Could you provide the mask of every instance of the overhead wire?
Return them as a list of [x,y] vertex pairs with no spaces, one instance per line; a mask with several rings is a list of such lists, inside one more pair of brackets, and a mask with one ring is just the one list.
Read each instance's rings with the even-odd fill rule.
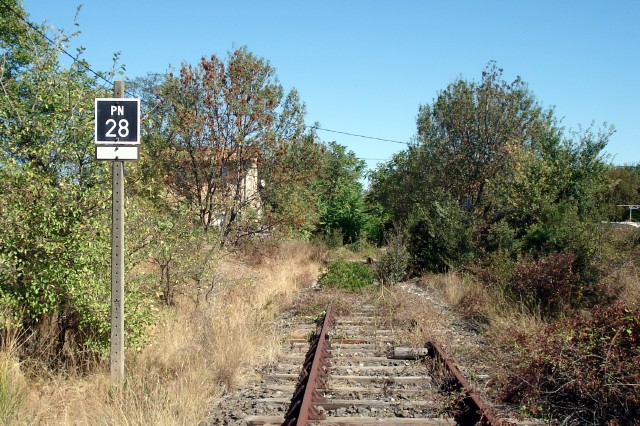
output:
[[[97,78],[103,81],[113,87],[114,82],[108,79],[100,73],[94,70],[84,61],[82,61],[70,53],[58,43],[53,40],[45,33],[23,16],[10,5],[3,0],[0,0],[0,4],[11,12],[23,22],[49,42],[52,46],[59,50],[71,59],[75,63],[81,66],[87,71],[91,73]],[[322,131],[356,137],[385,142],[400,144],[409,145],[409,142],[395,140],[364,135],[320,127],[316,125],[305,125],[305,127],[320,131]],[[385,161],[388,159],[374,159],[362,158],[362,160],[371,161]],[[106,89],[110,89],[109,88],[100,83],[100,85]],[[129,92],[125,91],[125,94],[132,96]]]
[[316,126],[311,126],[307,125],[306,127],[317,130],[346,135],[356,137],[393,143],[408,145],[411,143],[406,142],[388,139],[370,136],[352,133],[341,131],[324,128]]

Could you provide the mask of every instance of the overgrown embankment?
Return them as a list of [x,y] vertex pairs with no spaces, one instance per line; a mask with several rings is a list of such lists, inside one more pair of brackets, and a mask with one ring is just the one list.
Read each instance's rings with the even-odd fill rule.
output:
[[111,387],[107,366],[103,363],[94,364],[85,374],[64,374],[21,368],[16,357],[10,352],[3,353],[0,364],[0,410],[5,424],[95,424],[159,425],[194,424],[206,420],[208,408],[227,386],[242,382],[266,349],[277,347],[275,319],[280,310],[300,287],[315,279],[319,271],[322,252],[308,243],[288,242],[271,247],[262,257],[243,258],[237,255],[226,255],[216,268],[218,283],[207,298],[195,303],[194,294],[187,291],[177,297],[173,307],[163,307],[159,313],[161,320],[153,330],[149,344],[136,353],[128,353],[126,383],[121,392]]
[[637,231],[610,233],[600,241],[602,258],[593,264],[599,279],[585,284],[572,265],[573,258],[566,254],[553,255],[536,260],[524,259],[508,268],[493,263],[480,270],[425,276],[422,283],[441,291],[450,305],[483,340],[486,349],[479,355],[478,362],[493,366],[492,386],[488,388],[496,399],[519,407],[520,415],[542,417],[551,423],[586,424],[637,424],[640,404],[640,283],[638,279],[638,262]]

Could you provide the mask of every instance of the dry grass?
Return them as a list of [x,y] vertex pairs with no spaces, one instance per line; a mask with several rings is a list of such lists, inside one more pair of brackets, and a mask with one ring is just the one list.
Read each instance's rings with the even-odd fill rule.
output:
[[626,268],[622,268],[617,275],[617,283],[621,290],[619,298],[622,301],[633,307],[640,308],[640,282],[639,271],[634,267],[631,266]]
[[319,269],[319,263],[311,261],[318,253],[307,244],[292,242],[281,245],[266,258],[251,267],[235,259],[227,259],[217,272],[225,277],[225,283],[208,302],[194,305],[187,296],[173,310],[164,312],[164,319],[157,328],[152,344],[135,356],[127,359],[127,383],[121,390],[112,388],[108,375],[101,371],[88,376],[33,378],[29,380],[29,394],[19,410],[18,423],[40,425],[193,425],[206,421],[208,409],[227,387],[241,383],[251,375],[252,367],[276,352],[279,345],[274,320],[280,309],[301,285],[314,278]]
[[430,301],[423,297],[411,294],[393,286],[382,288],[377,298],[377,304],[380,310],[381,319],[385,327],[395,330],[398,334],[398,346],[424,347],[427,341],[445,341],[446,337],[442,334],[447,328],[447,321]]
[[24,403],[26,392],[26,384],[25,379],[21,371],[17,358],[15,329],[8,324],[4,324],[3,330],[0,344],[3,349],[0,353],[0,424],[7,425],[13,424],[13,422]]
[[496,292],[491,292],[476,280],[471,277],[457,273],[442,274],[424,277],[423,282],[435,289],[441,294],[446,303],[456,311],[463,320],[467,321],[471,328],[482,328],[491,322],[492,318],[501,316],[505,306],[502,296]]
[[[433,288],[441,294],[443,299],[466,324],[468,329],[481,333],[485,342],[490,342],[486,347],[486,355],[492,359],[491,352],[500,353],[500,356],[509,356],[513,349],[513,331],[517,330],[524,335],[534,335],[546,324],[539,313],[532,312],[523,305],[507,300],[503,292],[498,288],[488,288],[472,277],[456,273],[448,273],[448,274],[423,277],[423,283]],[[490,358],[484,361],[491,364]]]

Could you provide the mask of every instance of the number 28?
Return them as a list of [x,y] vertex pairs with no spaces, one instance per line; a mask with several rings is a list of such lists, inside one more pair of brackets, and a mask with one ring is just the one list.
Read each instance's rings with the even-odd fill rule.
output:
[[[111,125],[105,136],[108,137],[116,137],[118,136],[123,138],[129,136],[129,123],[127,119],[122,119],[117,122],[113,119],[108,119],[105,124],[108,126]],[[117,126],[117,136],[114,132]]]

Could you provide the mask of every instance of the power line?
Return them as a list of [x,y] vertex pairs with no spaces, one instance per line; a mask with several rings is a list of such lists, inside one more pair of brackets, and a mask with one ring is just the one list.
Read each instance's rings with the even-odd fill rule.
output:
[[380,141],[400,144],[409,145],[409,142],[406,142],[381,138],[376,137],[357,134],[341,131],[328,129],[326,128],[322,128],[315,126],[305,126],[311,128],[317,130],[323,131],[340,134],[357,137],[368,139],[376,140]]

